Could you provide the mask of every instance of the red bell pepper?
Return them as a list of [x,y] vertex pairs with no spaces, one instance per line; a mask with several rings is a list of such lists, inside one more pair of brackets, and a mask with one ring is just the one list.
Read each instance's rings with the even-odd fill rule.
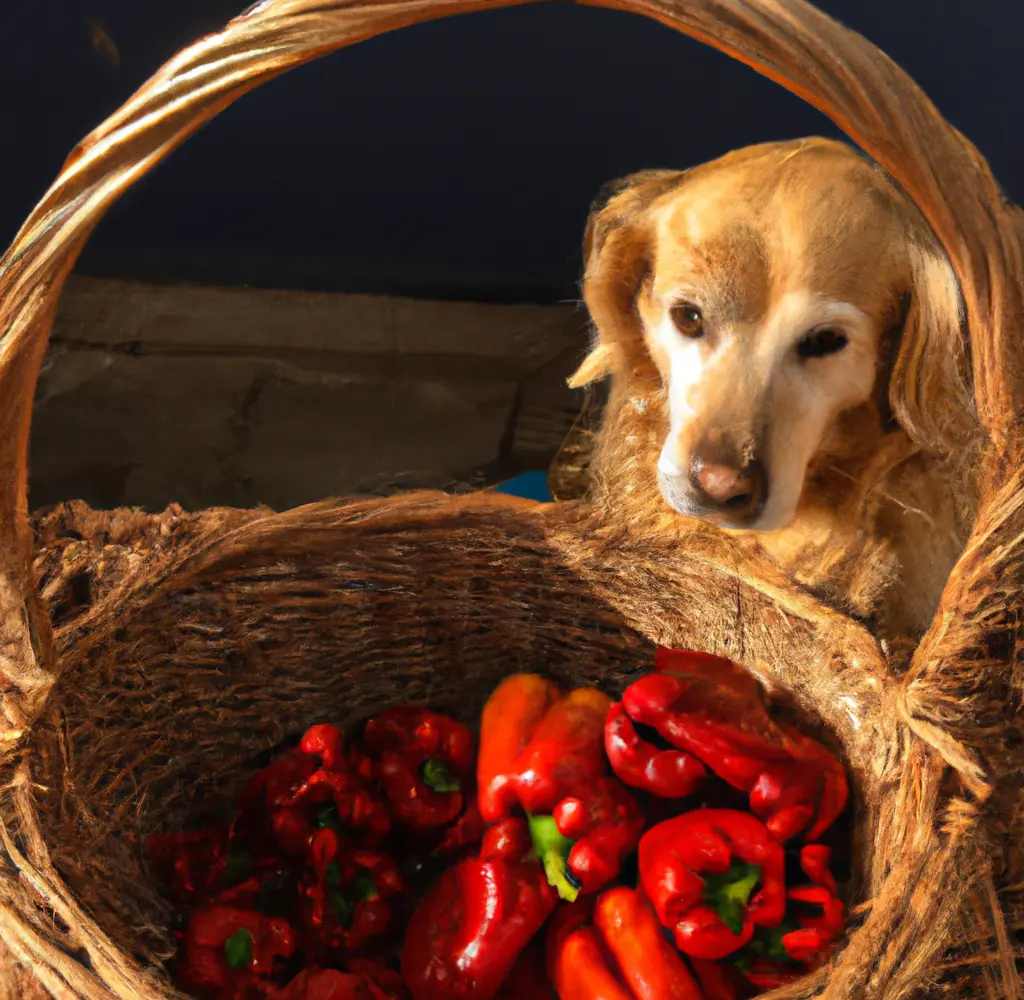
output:
[[760,821],[749,814],[723,809],[695,810],[659,824],[644,834],[639,847],[640,882],[663,925],[673,932],[678,949],[693,957],[717,960],[736,951],[751,940],[756,927],[774,927],[782,921],[785,911],[785,862],[783,849]]
[[650,792],[665,798],[683,798],[693,794],[707,776],[706,768],[695,756],[682,750],[660,748],[639,735],[633,722],[620,701],[613,705],[607,718],[605,730],[605,747],[608,758],[616,775],[629,786]]
[[480,814],[478,805],[474,798],[469,804],[459,818],[444,831],[439,841],[433,850],[434,855],[443,856],[459,852],[464,848],[480,843],[487,828]]
[[189,903],[199,900],[223,880],[228,862],[228,830],[225,824],[213,823],[199,830],[170,834],[153,834],[146,839],[145,848],[155,874],[177,903]]
[[[408,996],[401,974],[377,962],[364,959],[350,958],[347,963],[349,972],[359,978],[362,982],[366,1000],[403,1000]],[[362,1000],[362,994],[357,994],[358,999]]]
[[277,989],[267,995],[266,1000],[400,1000],[405,994],[400,978],[386,968],[370,962],[360,963],[353,961],[346,972],[331,968],[306,967],[285,986]]
[[390,830],[390,816],[384,803],[377,800],[371,788],[365,759],[355,752],[345,754],[341,732],[336,727],[321,725],[308,730],[299,747],[282,755],[256,776],[243,794],[240,812],[242,826],[252,828],[266,813],[277,842],[291,857],[302,858],[306,854],[311,836],[318,827],[329,826],[348,835],[361,846],[372,846],[380,841]]
[[641,891],[623,887],[604,891],[595,901],[591,926],[586,911],[579,910],[553,922],[547,938],[552,979],[560,1000],[701,1000],[701,993],[684,960],[666,938],[653,910]]
[[381,936],[388,929],[391,911],[387,900],[403,890],[403,882],[393,861],[380,851],[343,851],[337,834],[331,829],[321,829],[313,836],[310,847],[310,864],[312,871],[303,884],[303,918],[312,935],[307,944],[316,958],[328,961],[342,948],[350,952],[361,947],[368,939]]
[[480,814],[486,823],[513,815],[520,809],[528,815],[534,839],[551,883],[563,899],[574,900],[579,891],[595,893],[619,873],[623,860],[635,847],[645,820],[633,797],[610,776],[603,749],[603,731],[611,700],[595,688],[582,688],[560,696],[557,687],[538,675],[515,675],[506,679],[494,692],[483,710],[477,776]]
[[256,911],[215,904],[199,908],[192,914],[185,932],[182,953],[176,968],[178,980],[185,988],[203,993],[220,1000],[244,997],[251,986],[261,981],[268,983],[280,970],[281,963],[293,955],[297,946],[297,938],[291,926],[284,919],[264,917]]
[[746,981],[735,968],[713,961],[691,957],[690,964],[697,978],[704,1000],[737,1000],[745,991]]
[[[752,675],[727,659],[658,648],[654,672],[633,683],[624,693],[621,703],[609,715],[604,742],[614,771],[628,784],[669,798],[687,793],[700,778],[698,767],[705,765],[732,786],[750,794],[751,809],[781,843],[804,831],[806,840],[816,840],[844,810],[849,793],[845,773],[839,761],[824,746],[794,728],[776,724],[770,716],[762,688]],[[662,750],[643,737],[637,726],[651,727],[671,748]]]
[[402,974],[414,1000],[491,1000],[505,982],[521,952],[554,910],[557,900],[538,861],[530,856],[533,849],[526,822],[512,819],[492,827],[484,838],[480,858],[463,860],[445,872],[419,903],[406,929],[402,953]]
[[544,956],[539,937],[535,938],[520,954],[508,976],[493,1000],[557,1000],[547,979]]
[[394,817],[400,825],[415,832],[429,831],[449,824],[462,812],[466,792],[472,779],[474,762],[472,735],[466,727],[448,717],[417,706],[401,706],[384,711],[367,722],[363,739],[364,746],[378,763],[378,773]]
[[837,894],[835,881],[829,869],[830,850],[822,845],[813,844],[804,846],[800,853],[801,867],[812,883],[787,889],[788,912],[783,922],[774,928],[758,928],[753,937],[734,963],[750,984],[760,989],[771,989],[793,981],[822,964],[827,958],[846,925],[844,907]]

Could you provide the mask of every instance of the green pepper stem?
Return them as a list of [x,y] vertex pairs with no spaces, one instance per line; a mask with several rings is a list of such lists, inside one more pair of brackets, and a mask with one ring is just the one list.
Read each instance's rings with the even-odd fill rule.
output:
[[[752,939],[740,954],[741,959],[745,958],[749,965],[750,956],[763,957],[776,962],[792,964],[792,960],[786,950],[782,940],[788,933],[799,929],[799,924],[793,916],[787,915],[779,926],[772,928],[758,927]],[[735,964],[739,967],[738,960]]]
[[340,888],[340,871],[333,861],[325,869],[328,901],[339,921],[346,929],[351,927],[354,917],[356,904],[375,899],[379,894],[373,872],[362,866],[358,866],[354,878],[344,888]]
[[253,940],[249,930],[242,927],[226,939],[224,946],[224,955],[229,967],[235,970],[247,968],[251,964],[253,957]]
[[761,869],[759,865],[734,861],[726,872],[720,875],[707,874],[703,876],[705,887],[705,898],[725,924],[736,934],[740,934],[743,928],[746,911],[750,898],[761,879]]
[[435,758],[429,758],[423,763],[421,771],[424,783],[433,791],[440,793],[454,793],[461,791],[461,785],[457,777],[451,771],[442,760]]
[[532,816],[528,816],[529,828],[536,856],[541,860],[549,885],[556,889],[560,898],[568,902],[573,902],[578,897],[581,885],[569,867],[568,858],[575,841],[565,837],[559,832],[552,816]]

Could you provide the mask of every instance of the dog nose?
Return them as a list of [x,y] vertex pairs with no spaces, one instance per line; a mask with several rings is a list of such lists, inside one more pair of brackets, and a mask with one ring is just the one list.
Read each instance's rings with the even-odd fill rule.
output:
[[693,484],[711,508],[717,508],[731,520],[740,523],[750,523],[756,520],[764,505],[767,489],[767,478],[763,464],[759,461],[751,461],[738,468],[730,464],[720,464],[695,458],[691,470],[691,477]]

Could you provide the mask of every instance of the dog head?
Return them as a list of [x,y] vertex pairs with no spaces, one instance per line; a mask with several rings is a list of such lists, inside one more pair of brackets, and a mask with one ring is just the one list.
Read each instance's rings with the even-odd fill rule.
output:
[[810,467],[836,450],[839,421],[852,410],[874,407],[879,437],[896,422],[924,447],[943,448],[956,410],[968,407],[959,290],[953,270],[918,212],[881,170],[844,144],[822,139],[752,146],[688,171],[649,171],[615,183],[593,210],[586,231],[584,295],[598,334],[597,344],[570,383],[577,386],[625,366],[660,381],[669,427],[658,464],[659,487],[666,502],[676,511],[733,529],[766,531],[786,527],[798,508]]

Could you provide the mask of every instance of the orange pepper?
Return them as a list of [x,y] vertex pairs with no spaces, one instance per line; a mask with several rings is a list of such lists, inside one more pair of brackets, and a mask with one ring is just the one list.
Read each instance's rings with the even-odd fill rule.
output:
[[558,687],[539,675],[523,674],[507,678],[494,692],[485,707],[482,718],[477,778],[479,811],[484,822],[491,823],[526,812],[537,855],[543,861],[550,884],[569,902],[580,892],[595,893],[618,875],[624,858],[635,848],[644,824],[644,815],[624,786],[611,776],[602,738],[612,699],[595,688],[578,688],[563,695]]
[[542,676],[533,674],[517,674],[506,678],[490,696],[482,713],[477,766],[478,806],[485,822],[493,822],[507,815],[505,802],[511,791],[508,786],[512,780],[511,765],[527,747],[536,729],[550,708],[562,696],[558,685]]
[[605,891],[595,905],[594,922],[606,945],[618,965],[621,974],[637,1000],[699,1000],[701,993],[683,958],[665,937],[653,908],[640,891],[621,887]]
[[604,892],[595,902],[591,925],[586,911],[577,904],[556,915],[548,932],[549,971],[560,1000],[702,1000],[702,995],[683,958],[665,937],[652,907],[640,890],[619,887]]
[[607,964],[599,934],[593,927],[581,927],[566,935],[562,941],[553,964],[553,981],[559,1000],[636,1000],[632,992],[622,985]]

